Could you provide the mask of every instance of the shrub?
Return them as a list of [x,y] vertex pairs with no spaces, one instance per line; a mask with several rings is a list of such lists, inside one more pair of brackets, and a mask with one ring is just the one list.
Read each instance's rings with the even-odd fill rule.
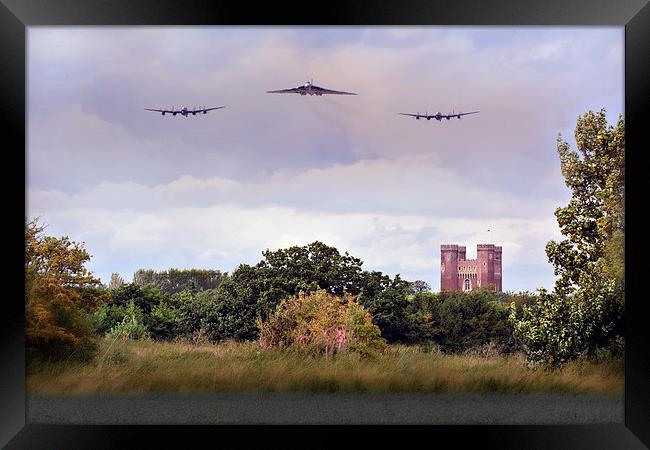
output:
[[259,342],[262,349],[283,348],[306,350],[309,354],[320,354],[328,356],[340,353],[354,353],[363,356],[375,356],[385,350],[386,342],[381,336],[379,328],[373,324],[370,314],[350,296],[339,297],[327,293],[324,289],[310,293],[301,292],[298,296],[283,300],[266,322],[258,318]]
[[150,337],[156,340],[166,340],[171,339],[179,334],[180,324],[178,311],[170,305],[168,301],[162,299],[161,302],[152,308],[149,320],[148,333]]
[[129,302],[126,314],[121,322],[108,332],[108,336],[116,338],[129,339],[134,339],[136,340],[141,339],[147,336],[147,330],[142,321],[142,312],[135,306],[134,302]]
[[523,342],[528,361],[534,364],[542,363],[548,366],[558,366],[571,360],[584,357],[595,358],[598,349],[611,348],[616,354],[622,334],[622,321],[624,313],[624,305],[611,281],[592,278],[591,284],[572,295],[566,296],[539,290],[540,294],[534,305],[522,307],[522,318],[518,319],[514,304],[511,308],[510,321],[515,325],[515,335]]
[[517,344],[513,336],[513,326],[508,320],[508,307],[499,300],[499,295],[485,288],[470,292],[441,292],[436,300],[430,303],[434,338],[444,352],[461,352],[490,343],[498,347],[500,351],[510,351],[515,349]]
[[95,328],[95,332],[100,335],[103,335],[107,333],[122,322],[127,312],[127,308],[125,305],[103,304],[96,310],[92,316],[92,321]]

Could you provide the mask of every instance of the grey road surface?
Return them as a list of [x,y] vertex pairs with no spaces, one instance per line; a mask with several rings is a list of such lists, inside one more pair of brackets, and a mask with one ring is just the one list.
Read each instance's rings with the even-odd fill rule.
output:
[[462,424],[600,424],[609,423],[622,424],[624,420],[623,396],[552,394],[348,394],[266,393],[220,393],[203,395],[193,394],[102,395],[82,396],[38,396],[27,399],[27,422],[45,424],[437,424],[441,425]]

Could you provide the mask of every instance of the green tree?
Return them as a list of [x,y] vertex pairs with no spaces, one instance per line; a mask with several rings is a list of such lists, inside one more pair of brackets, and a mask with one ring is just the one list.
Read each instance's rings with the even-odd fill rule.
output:
[[410,295],[413,295],[426,292],[430,292],[431,288],[429,284],[422,280],[417,280],[409,283],[409,288],[407,293]]
[[[558,208],[555,213],[561,231],[567,238],[561,242],[549,241],[546,250],[549,260],[555,266],[555,273],[559,276],[554,291],[559,295],[569,294],[585,284],[580,282],[583,275],[592,276],[598,265],[615,265],[618,260],[622,263],[624,235],[625,132],[623,119],[620,115],[616,126],[608,126],[604,109],[597,113],[589,112],[578,118],[575,134],[577,151],[571,150],[568,143],[558,136],[557,147],[562,171],[567,187],[572,191],[572,197],[567,206]],[[608,243],[611,248],[608,254]]]
[[[131,302],[138,311],[138,319],[149,333],[154,337],[158,336],[156,328],[168,326],[161,324],[163,309],[168,316],[168,305],[164,303],[169,299],[156,288],[150,285],[141,287],[133,283],[120,285],[115,289],[109,290],[109,300],[105,303],[94,313],[93,318],[97,334],[106,334],[124,321],[130,310]],[[136,323],[131,320],[129,324]]]
[[509,311],[507,304],[501,301],[499,295],[490,288],[483,288],[468,292],[454,291],[444,291],[439,293],[436,299],[429,303],[434,340],[444,352],[459,352],[491,343],[502,351],[512,351],[517,347],[513,337],[513,327],[508,320]]
[[125,283],[124,279],[117,273],[112,273],[108,287],[108,288],[112,290],[117,289],[123,286]]
[[159,290],[164,294],[174,294],[186,290],[192,290],[197,291],[217,288],[226,275],[218,270],[204,269],[185,269],[181,270],[172,268],[168,270],[157,272],[151,269],[147,270],[141,269],[137,270],[134,274],[133,279],[134,284],[142,288],[148,286],[153,286]]
[[624,258],[625,138],[624,121],[620,115],[615,126],[608,126],[604,109],[597,113],[590,111],[578,118],[575,133],[577,150],[571,150],[568,143],[558,137],[557,146],[563,177],[573,196],[567,206],[558,208],[555,214],[562,233],[567,238],[560,242],[551,241],[547,244],[546,252],[558,278],[552,295],[541,289],[538,302],[531,306],[523,308],[522,321],[513,317],[518,335],[527,346],[529,359],[555,365],[580,356],[591,356],[600,348],[620,339],[623,334],[624,288]]
[[125,339],[131,339],[138,340],[147,337],[147,328],[143,323],[142,311],[134,303],[134,301],[129,301],[125,308],[126,312],[122,320],[106,334],[111,337]]
[[398,342],[408,344],[413,343],[421,339],[426,325],[419,316],[411,313],[409,308],[410,304],[406,294],[412,286],[410,282],[403,280],[397,274],[393,279],[377,271],[363,272],[362,291],[358,302],[367,309],[373,318],[373,323],[377,325],[381,331],[382,337],[391,343]]
[[254,266],[241,264],[218,288],[218,313],[207,322],[216,326],[214,335],[238,339],[254,339],[258,338],[257,317],[265,322],[283,299],[296,296],[301,292],[308,293],[320,290],[339,297],[349,294],[359,297],[359,303],[372,312],[374,323],[380,327],[384,337],[392,342],[397,341],[404,342],[411,341],[415,328],[406,312],[408,304],[406,292],[411,284],[396,276],[394,280],[380,272],[367,272],[362,270],[363,261],[346,253],[342,254],[335,248],[316,241],[308,245],[263,252],[264,259]]

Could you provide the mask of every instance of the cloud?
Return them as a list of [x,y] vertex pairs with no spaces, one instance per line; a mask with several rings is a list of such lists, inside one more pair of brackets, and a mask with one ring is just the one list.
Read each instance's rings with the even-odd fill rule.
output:
[[[350,166],[338,166],[297,175],[277,175],[265,183],[242,182],[220,178],[201,179],[185,176],[166,184],[151,187],[136,183],[103,183],[77,194],[28,188],[28,211],[30,216],[40,216],[52,224],[51,231],[69,233],[88,244],[99,257],[92,264],[104,280],[117,270],[126,277],[139,268],[152,266],[157,269],[201,265],[232,271],[240,263],[256,263],[265,248],[275,249],[320,240],[363,259],[368,269],[401,275],[408,279],[422,278],[436,287],[440,243],[466,243],[470,252],[475,243],[494,242],[504,247],[504,269],[516,261],[549,272],[543,251],[547,240],[560,237],[552,212],[556,205],[528,204],[526,198],[472,188],[454,173],[432,166],[425,158],[406,158],[398,161],[363,161]],[[549,283],[548,274],[537,281]]]
[[[578,114],[605,106],[613,117],[623,109],[623,28],[389,27],[51,27],[33,27],[28,30],[28,93],[27,206],[29,215],[41,215],[53,232],[86,241],[93,255],[92,266],[104,279],[117,270],[126,278],[143,265],[158,268],[202,266],[231,270],[241,262],[257,263],[262,250],[321,240],[362,258],[368,268],[424,279],[436,288],[440,243],[465,243],[471,256],[476,243],[493,242],[504,246],[504,288],[520,290],[552,285],[553,274],[544,254],[545,242],[559,237],[553,211],[568,200],[555,149],[557,132],[570,137]],[[266,90],[294,86],[310,78],[321,86],[358,92],[359,96],[316,98],[265,94]],[[480,109],[480,113],[458,121],[416,121],[397,112],[451,111]],[[160,116],[142,108],[227,105],[207,115],[187,118]]]
[[[65,234],[76,240],[83,241],[93,257],[89,266],[106,282],[112,272],[118,272],[128,279],[137,268],[208,267],[231,271],[241,263],[253,264],[260,260],[262,250],[283,248],[293,245],[303,245],[319,240],[361,258],[367,270],[379,270],[392,275],[399,273],[406,279],[422,278],[434,287],[439,285],[439,244],[453,242],[466,243],[471,258],[472,246],[487,241],[500,243],[504,248],[504,273],[507,278],[507,268],[519,264],[530,264],[543,273],[551,270],[539,263],[547,239],[558,234],[554,222],[525,219],[504,219],[488,222],[480,218],[461,220],[439,217],[401,215],[300,212],[288,207],[244,207],[232,205],[216,205],[205,207],[173,207],[150,212],[133,209],[111,210],[99,207],[76,207],[34,210],[32,214],[42,216],[49,225],[48,232],[55,235]],[[548,284],[553,278],[541,276],[535,282]],[[532,290],[540,286],[527,286]]]
[[[279,27],[109,28],[92,29],[38,28],[30,31],[29,85],[30,147],[32,169],[40,174],[48,171],[53,139],[66,155],[85,152],[73,168],[82,174],[91,170],[98,180],[120,181],[142,177],[168,182],[182,173],[203,177],[218,176],[243,179],[261,179],[282,170],[295,172],[375,158],[396,158],[406,155],[428,155],[490,188],[509,186],[530,190],[535,180],[519,168],[528,166],[547,174],[556,163],[555,135],[572,127],[586,100],[611,102],[617,94],[622,106],[622,33],[616,40],[614,30],[554,29],[550,30],[399,27],[338,28],[326,27],[292,29]],[[104,147],[94,129],[84,126],[89,119],[78,115],[80,105],[82,115],[106,121],[129,140],[130,155],[119,154],[125,164],[105,164]],[[327,87],[359,92],[355,98],[310,98],[265,94],[266,90],[293,86],[309,78]],[[198,118],[161,117],[142,110],[146,107],[213,105],[227,105],[226,109]],[[426,111],[480,109],[480,114],[443,123],[411,120],[396,113]],[[58,183],[68,191],[93,183],[63,166]],[[492,39],[501,43],[484,47],[483,41]],[[92,167],[93,159],[103,162]],[[608,58],[599,56],[603,48]]]
[[556,197],[532,202],[526,194],[508,191],[486,190],[479,184],[464,178],[461,173],[437,166],[434,157],[416,156],[391,160],[381,159],[363,160],[347,165],[337,165],[322,169],[313,169],[297,174],[278,173],[262,181],[240,181],[221,177],[199,178],[187,174],[168,183],[151,186],[134,182],[102,182],[73,195],[54,190],[30,189],[28,202],[36,209],[46,207],[63,209],[73,206],[91,208],[99,204],[108,209],[132,209],[151,211],[172,207],[201,207],[223,204],[251,207],[278,206],[293,208],[299,211],[396,215],[440,216],[461,218],[470,217],[481,217],[487,220],[494,220],[502,217],[537,218],[551,214],[558,205]]

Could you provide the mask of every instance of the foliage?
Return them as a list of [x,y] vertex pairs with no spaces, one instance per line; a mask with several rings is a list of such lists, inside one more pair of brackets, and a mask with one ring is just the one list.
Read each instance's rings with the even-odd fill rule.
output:
[[568,238],[558,243],[550,240],[546,249],[549,260],[555,267],[555,272],[559,277],[555,289],[556,294],[563,296],[573,292],[581,286],[580,277],[585,273],[589,274],[605,255],[607,244],[614,239],[618,243],[617,248],[621,248],[624,241],[624,205],[625,137],[623,120],[621,115],[615,127],[607,125],[605,109],[598,113],[588,112],[583,116],[578,118],[575,134],[577,151],[570,150],[569,144],[558,137],[557,147],[562,171],[566,184],[572,191],[572,198],[567,206],[558,208],[555,213],[561,232]]
[[46,225],[39,224],[37,218],[26,223],[25,241],[25,288],[26,338],[29,355],[49,356],[57,358],[83,355],[82,359],[93,357],[92,328],[88,315],[104,297],[88,289],[101,284],[84,265],[90,260],[90,256],[86,251],[83,244],[72,241],[66,236],[60,238],[42,235]]
[[149,336],[155,339],[170,339],[182,333],[182,327],[176,306],[169,297],[164,295],[156,288],[152,286],[141,287],[132,282],[110,290],[110,299],[95,311],[93,318],[97,334],[105,334],[124,326],[123,323],[131,324],[133,316],[130,304],[137,310],[137,318]]
[[470,292],[453,291],[442,291],[429,303],[434,340],[444,352],[461,352],[491,343],[502,351],[513,351],[516,347],[516,343],[512,337],[512,326],[508,321],[508,305],[499,300],[499,295],[489,288],[482,288]]
[[218,270],[200,269],[187,269],[181,270],[172,268],[168,270],[157,272],[150,269],[148,270],[140,269],[135,272],[133,278],[133,283],[142,288],[149,286],[154,287],[164,294],[173,294],[188,290],[195,292],[217,288],[226,275]]
[[295,295],[301,291],[311,291],[319,289],[323,289],[332,294],[341,296],[346,293],[356,295],[360,292],[361,270],[362,261],[346,253],[341,255],[338,250],[319,241],[303,246],[295,246],[274,251],[267,250],[263,253],[264,259],[256,266],[266,271],[273,287],[284,291],[290,295]]
[[152,308],[149,321],[149,325],[147,330],[148,334],[152,339],[159,340],[169,340],[181,335],[182,328],[179,311],[171,305],[169,300],[163,299],[156,305]]
[[543,363],[549,366],[556,366],[580,357],[594,357],[597,353],[621,340],[624,332],[624,307],[616,293],[615,283],[602,278],[588,285],[569,296],[562,296],[540,289],[539,300],[531,306],[523,306],[521,319],[517,320],[515,306],[511,308],[511,320],[515,325],[515,336],[523,341],[529,361],[533,363]]
[[420,332],[420,323],[413,322],[414,316],[408,314],[407,292],[411,284],[397,277],[393,279],[379,272],[362,271],[362,261],[325,244],[316,241],[308,245],[263,252],[264,259],[254,266],[242,264],[218,287],[218,309],[208,321],[214,330],[212,334],[220,339],[256,339],[259,332],[255,321],[258,316],[264,321],[272,314],[283,299],[295,296],[300,292],[312,292],[322,289],[333,295],[342,296],[346,294],[358,295],[359,303],[371,312],[374,323],[380,327],[383,336],[391,342],[412,342]]
[[567,238],[560,242],[550,241],[546,247],[547,256],[555,268],[555,274],[559,276],[552,294],[541,289],[538,302],[531,306],[522,308],[522,316],[515,311],[510,315],[516,326],[516,334],[524,342],[530,361],[556,365],[581,356],[593,356],[597,350],[619,341],[623,334],[624,300],[624,179],[625,165],[624,158],[625,136],[623,119],[620,115],[616,126],[607,126],[604,109],[597,113],[590,111],[578,118],[575,134],[577,151],[570,150],[568,143],[558,137],[557,148],[566,185],[572,190],[572,198],[567,206],[558,208],[555,214],[562,233]]
[[122,321],[126,314],[126,305],[117,305],[106,303],[97,308],[97,309],[92,316],[95,332],[100,335],[106,334],[113,328],[118,325]]
[[123,278],[117,273],[112,273],[108,287],[108,289],[112,290],[117,289],[121,287],[126,284]]
[[409,285],[407,292],[408,295],[413,295],[421,293],[430,292],[431,288],[429,284],[422,280],[415,280],[417,281],[410,282]]
[[126,313],[121,322],[110,330],[107,334],[110,337],[124,339],[132,339],[136,340],[141,339],[147,336],[147,329],[142,322],[142,313],[132,300],[126,307]]
[[373,317],[373,321],[380,329],[383,337],[390,343],[413,343],[419,340],[422,336],[425,324],[420,317],[409,309],[409,302],[407,298],[407,293],[411,287],[411,283],[401,279],[398,274],[394,279],[379,272],[363,272],[362,292],[359,298],[359,303],[365,307]]
[[381,338],[379,328],[373,324],[369,313],[350,296],[346,294],[343,298],[330,294],[323,289],[310,293],[301,292],[297,297],[286,299],[278,306],[276,313],[265,322],[258,318],[260,333],[259,343],[262,349],[285,348],[301,348],[313,354],[332,355],[339,353],[357,353],[363,356],[375,356],[385,350],[386,342]]
[[148,315],[153,307],[159,303],[165,297],[156,287],[148,286],[141,287],[134,283],[130,283],[124,285],[119,288],[112,291],[110,303],[116,305],[126,305],[131,302],[134,302],[135,306],[141,309],[144,314]]

